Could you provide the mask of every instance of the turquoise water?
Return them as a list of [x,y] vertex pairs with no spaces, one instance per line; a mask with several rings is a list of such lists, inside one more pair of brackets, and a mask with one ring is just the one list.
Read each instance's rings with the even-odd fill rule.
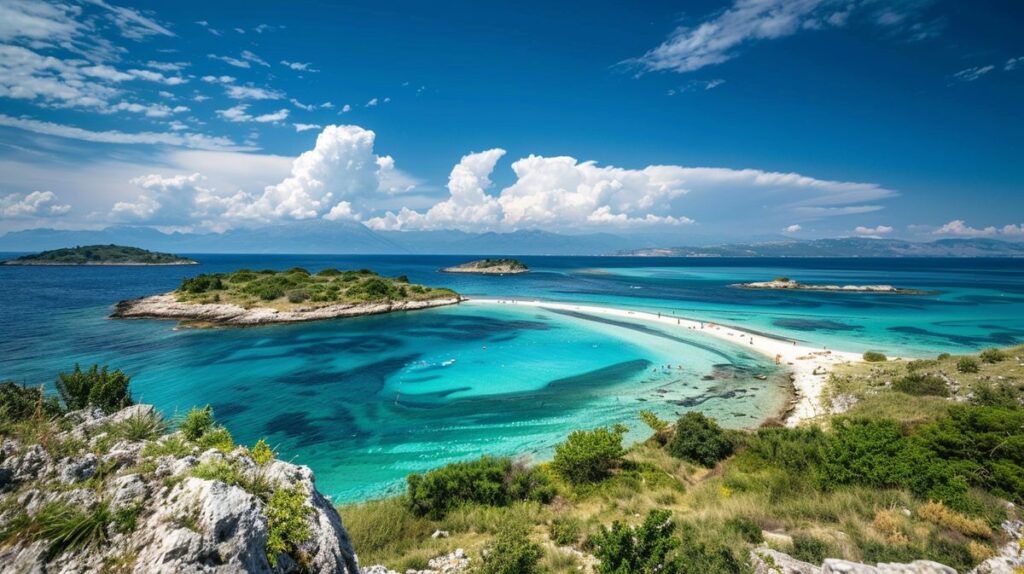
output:
[[[751,426],[778,412],[787,398],[786,378],[770,362],[744,348],[687,331],[596,316],[499,305],[465,305],[401,314],[305,324],[229,330],[177,330],[171,322],[107,320],[110,304],[120,299],[170,290],[187,274],[247,267],[369,267],[389,275],[408,274],[413,281],[452,287],[467,295],[568,300],[670,313],[779,333],[817,345],[848,350],[879,349],[908,356],[963,351],[1024,341],[1024,265],[1015,261],[716,260],[712,261],[605,258],[524,258],[534,273],[505,277],[439,274],[436,269],[464,258],[438,257],[202,256],[201,268],[0,268],[5,301],[0,310],[0,376],[32,384],[48,383],[76,361],[108,363],[133,374],[133,394],[172,415],[207,402],[242,443],[265,437],[288,459],[313,467],[321,489],[339,501],[365,499],[401,489],[405,474],[484,454],[521,454],[542,460],[570,430],[624,421],[642,436],[635,413],[647,407],[667,417],[693,408],[707,412],[732,427]],[[937,291],[925,296],[762,292],[729,288],[730,283],[780,276],[815,282],[887,283]]]

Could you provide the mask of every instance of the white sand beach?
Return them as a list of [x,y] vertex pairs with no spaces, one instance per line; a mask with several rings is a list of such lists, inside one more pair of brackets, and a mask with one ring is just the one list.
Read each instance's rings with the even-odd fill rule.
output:
[[651,322],[680,329],[693,330],[754,350],[780,362],[791,370],[796,400],[785,421],[788,426],[796,426],[802,422],[826,413],[821,398],[827,376],[836,364],[861,361],[861,354],[804,346],[794,341],[749,333],[739,329],[715,323],[698,321],[678,316],[592,305],[535,300],[505,299],[467,299],[462,304],[512,305],[597,314]]

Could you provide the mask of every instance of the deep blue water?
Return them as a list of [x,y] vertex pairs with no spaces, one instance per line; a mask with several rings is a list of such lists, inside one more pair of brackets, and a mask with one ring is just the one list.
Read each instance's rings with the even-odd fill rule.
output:
[[[121,367],[133,376],[132,393],[171,415],[207,402],[242,443],[266,437],[288,458],[315,468],[320,488],[340,501],[366,498],[400,487],[404,474],[483,453],[549,455],[551,446],[574,428],[622,421],[637,428],[636,411],[649,407],[669,417],[688,409],[703,409],[731,426],[750,426],[776,413],[786,400],[785,378],[767,360],[743,348],[692,333],[601,318],[506,306],[459,306],[402,314],[304,324],[223,330],[176,329],[172,322],[108,320],[109,307],[118,300],[172,290],[185,275],[242,268],[370,268],[385,275],[408,275],[413,282],[450,287],[467,296],[576,301],[670,313],[767,331],[825,347],[857,351],[876,349],[911,357],[1024,343],[1024,260],[810,259],[692,259],[568,257],[522,257],[534,272],[506,277],[442,274],[437,269],[468,259],[448,256],[343,256],[197,255],[202,265],[181,267],[0,267],[0,378],[49,385],[58,371],[95,362]],[[751,291],[728,287],[732,283],[766,279],[782,275],[810,283],[886,283],[936,292],[919,296]]]

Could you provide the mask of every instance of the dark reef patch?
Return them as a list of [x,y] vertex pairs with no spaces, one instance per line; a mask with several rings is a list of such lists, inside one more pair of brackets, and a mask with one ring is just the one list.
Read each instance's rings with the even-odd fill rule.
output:
[[822,320],[808,319],[777,319],[772,322],[776,326],[802,331],[849,331],[862,330],[864,327],[857,325],[852,325],[838,321],[821,319]]

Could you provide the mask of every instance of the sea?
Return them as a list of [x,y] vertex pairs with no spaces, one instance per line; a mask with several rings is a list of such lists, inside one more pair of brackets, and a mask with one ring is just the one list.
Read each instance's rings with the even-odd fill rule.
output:
[[[684,329],[589,314],[509,305],[460,305],[405,313],[298,324],[222,329],[179,328],[173,321],[108,319],[116,301],[173,290],[187,276],[240,269],[371,269],[385,276],[407,275],[412,282],[452,288],[467,297],[575,302],[644,311],[730,325],[827,349],[854,351],[879,350],[891,356],[916,358],[1024,343],[1024,259],[792,259],[593,257],[520,257],[531,273],[503,276],[440,273],[441,268],[470,260],[472,256],[239,255],[195,254],[200,265],[160,267],[0,267],[0,379],[52,388],[57,374],[79,365],[105,364],[129,373],[135,400],[153,404],[171,420],[195,406],[209,405],[241,445],[265,438],[285,460],[312,467],[320,490],[341,504],[401,493],[408,474],[491,453],[544,461],[571,430],[621,423],[629,427],[628,441],[649,435],[637,416],[645,408],[669,419],[696,409],[733,428],[750,428],[780,414],[791,397],[787,374],[771,360],[744,347]],[[886,284],[925,291],[919,295],[746,290],[732,285],[783,276],[811,284]]]

